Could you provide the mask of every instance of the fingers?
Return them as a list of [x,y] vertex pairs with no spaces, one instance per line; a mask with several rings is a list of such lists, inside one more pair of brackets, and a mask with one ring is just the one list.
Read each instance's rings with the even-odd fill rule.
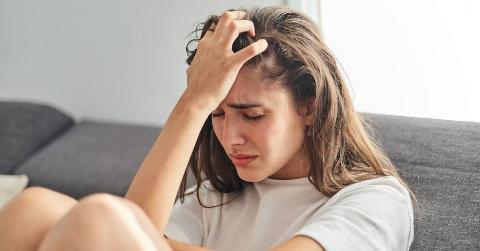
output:
[[209,30],[204,34],[205,35],[201,38],[204,39],[205,39],[211,36],[213,36],[213,31]]
[[231,49],[231,47],[233,43],[240,33],[244,32],[248,32],[248,34],[252,37],[256,36],[255,35],[253,22],[252,22],[248,20],[237,20],[235,21],[230,23],[230,24],[227,31],[223,34],[219,34],[220,36],[224,36],[225,38],[224,44],[226,47]]
[[221,16],[216,27],[220,29],[218,30],[222,33],[224,33],[225,32],[224,27],[228,27],[228,23],[232,22],[234,20],[240,20],[246,17],[246,12],[242,11],[225,11]]
[[[253,22],[249,20],[241,20],[246,17],[247,13],[243,11],[225,11],[215,27],[214,31],[208,30],[202,39],[206,38],[210,38],[222,44],[220,46],[227,50],[231,50],[233,43],[240,33],[246,32],[253,37],[255,36],[255,31]],[[232,60],[236,64],[243,64],[253,57],[265,51],[268,45],[266,39],[261,39],[232,55]]]
[[267,41],[265,39],[261,39],[253,43],[234,54],[234,59],[235,63],[242,65],[255,56],[262,53],[263,52],[267,49],[268,45]]
[[215,28],[216,32],[214,34],[218,40],[223,41],[225,46],[230,47],[233,42],[238,36],[241,32],[246,32],[252,37],[256,36],[255,35],[254,25],[252,21],[248,20],[241,20],[246,17],[247,13],[243,11],[227,11],[224,12]]

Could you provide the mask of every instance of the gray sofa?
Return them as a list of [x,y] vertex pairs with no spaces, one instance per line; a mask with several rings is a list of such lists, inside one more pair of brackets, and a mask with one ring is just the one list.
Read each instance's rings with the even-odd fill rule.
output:
[[[0,174],[26,174],[29,178],[29,186],[44,186],[78,198],[96,192],[106,192],[122,196],[126,191],[131,180],[161,129],[156,127],[87,120],[76,122],[65,112],[46,105],[20,102],[0,102]],[[439,120],[364,113],[364,115],[375,130],[377,136],[390,157],[397,166],[401,174],[411,186],[420,203],[415,210],[415,239],[411,250],[480,250],[480,123]],[[193,184],[191,179],[189,185]]]

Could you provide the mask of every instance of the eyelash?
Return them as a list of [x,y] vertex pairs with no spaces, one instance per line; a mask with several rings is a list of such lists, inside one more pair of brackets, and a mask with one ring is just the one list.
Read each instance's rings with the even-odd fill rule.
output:
[[[248,120],[256,121],[259,120],[264,117],[264,115],[260,115],[252,117],[248,116],[244,114],[244,117]],[[223,116],[224,115],[224,111],[223,113],[213,114],[214,113],[210,114],[213,116],[211,117],[216,117]]]

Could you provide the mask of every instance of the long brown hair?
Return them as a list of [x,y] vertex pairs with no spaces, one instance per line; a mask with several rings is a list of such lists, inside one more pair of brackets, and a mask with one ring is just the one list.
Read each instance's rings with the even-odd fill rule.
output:
[[[414,195],[400,176],[395,167],[381,147],[379,142],[375,139],[373,131],[359,113],[355,111],[347,87],[335,58],[324,42],[317,26],[307,15],[284,6],[274,6],[265,8],[239,9],[248,13],[245,19],[250,20],[254,23],[256,36],[252,38],[243,32],[233,43],[232,49],[235,53],[259,39],[266,39],[268,43],[267,50],[248,61],[244,66],[261,67],[265,79],[278,80],[290,91],[297,104],[301,104],[309,100],[313,100],[314,118],[313,124],[307,128],[305,140],[306,157],[310,164],[308,179],[320,193],[330,197],[350,184],[383,176],[394,176],[403,184],[414,198]],[[207,207],[200,200],[199,189],[203,180],[208,179],[213,187],[220,193],[241,192],[249,182],[243,181],[239,176],[213,131],[211,116],[204,123],[191,156],[180,187],[179,196],[182,202],[186,194],[187,172],[191,170],[196,180],[196,188],[197,198],[202,206]],[[216,25],[220,17],[212,14],[205,22],[199,24],[193,33],[201,32],[201,36],[190,40],[186,48],[188,56],[186,62],[190,65],[196,54],[196,49],[190,50],[189,45],[200,40],[208,30]]]

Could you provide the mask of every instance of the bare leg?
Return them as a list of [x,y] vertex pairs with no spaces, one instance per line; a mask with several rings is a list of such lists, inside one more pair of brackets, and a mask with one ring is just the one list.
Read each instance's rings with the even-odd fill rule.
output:
[[78,202],[75,199],[46,188],[36,187],[31,187],[24,190],[5,205],[0,212],[0,250],[32,251],[37,250],[38,246],[45,235],[52,225],[56,222],[71,208]]
[[172,251],[166,240],[158,233],[153,224],[138,206],[122,198],[107,194],[96,194],[85,197],[51,228],[40,245],[39,251],[72,250],[86,250],[90,251],[103,250],[149,250]]
[[126,199],[122,198],[116,197],[121,202],[131,210],[131,211],[135,216],[140,225],[142,226],[147,234],[152,240],[156,240],[158,242],[164,242],[168,243],[164,238],[163,233],[160,233],[154,225],[150,218],[146,215],[145,211],[136,204]]

